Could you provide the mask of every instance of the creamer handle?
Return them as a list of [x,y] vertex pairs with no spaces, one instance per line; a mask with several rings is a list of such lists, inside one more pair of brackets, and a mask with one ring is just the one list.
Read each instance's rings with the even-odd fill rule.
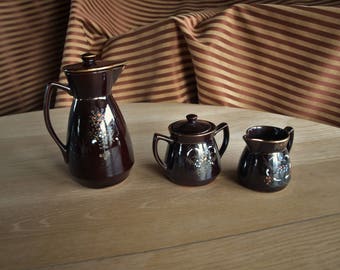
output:
[[294,136],[294,129],[292,127],[288,126],[283,129],[289,134],[289,140],[287,145],[287,149],[289,153],[291,149],[293,144]]

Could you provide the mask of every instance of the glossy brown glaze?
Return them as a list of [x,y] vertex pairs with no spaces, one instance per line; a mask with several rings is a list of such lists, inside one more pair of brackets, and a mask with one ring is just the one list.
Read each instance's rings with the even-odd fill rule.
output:
[[[155,133],[153,139],[153,150],[154,156],[159,165],[163,168],[165,175],[173,182],[180,185],[193,186],[205,185],[213,181],[221,171],[221,164],[220,160],[226,149],[229,141],[229,131],[227,123],[221,123],[216,127],[213,123],[205,121],[197,121],[197,116],[191,114],[187,116],[187,121],[178,121],[169,125],[170,137]],[[166,141],[168,144],[164,161],[159,156],[157,148],[160,140]],[[221,131],[223,131],[223,143],[219,149],[214,137]]]
[[289,153],[293,143],[294,131],[290,126],[283,129],[269,126],[259,126],[255,127],[249,128],[243,138],[247,144],[240,158],[238,169],[238,176],[239,180],[242,185],[254,190],[271,192],[274,191],[279,191],[287,186],[291,178],[291,165]]
[[[48,130],[62,152],[65,160],[69,165],[70,171],[77,181],[86,186],[94,188],[99,188],[114,185],[124,180],[128,175],[134,161],[132,145],[125,121],[116,103],[111,94],[111,87],[124,67],[123,65],[115,66],[103,66],[95,63],[94,56],[85,55],[83,65],[64,67],[68,79],[70,87],[54,83],[48,84],[45,96],[44,110],[45,122]],[[69,116],[68,132],[66,146],[61,142],[53,130],[49,117],[49,106],[54,87],[56,87],[66,91],[74,97]]]

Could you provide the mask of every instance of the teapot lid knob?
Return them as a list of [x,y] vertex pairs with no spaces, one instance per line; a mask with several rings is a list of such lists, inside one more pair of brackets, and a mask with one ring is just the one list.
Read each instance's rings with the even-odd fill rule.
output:
[[96,55],[91,53],[86,53],[81,56],[81,57],[83,61],[83,64],[86,66],[91,66],[95,64],[96,59]]

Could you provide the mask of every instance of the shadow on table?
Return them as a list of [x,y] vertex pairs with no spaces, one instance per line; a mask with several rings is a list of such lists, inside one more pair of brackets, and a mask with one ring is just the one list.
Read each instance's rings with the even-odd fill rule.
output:
[[[215,182],[216,180],[221,184],[230,188],[243,189],[243,187],[238,183],[237,176],[237,170],[230,169],[228,170],[222,170],[221,172],[214,181],[208,184],[207,185],[209,185]],[[153,177],[152,180],[154,181],[161,182],[166,181],[171,184],[178,185],[174,183],[167,177],[162,168],[155,163],[148,163],[144,165],[146,166],[148,171],[151,171],[155,173],[159,177]],[[200,186],[202,187],[207,186],[205,185]],[[201,187],[199,186],[192,186],[195,187]]]

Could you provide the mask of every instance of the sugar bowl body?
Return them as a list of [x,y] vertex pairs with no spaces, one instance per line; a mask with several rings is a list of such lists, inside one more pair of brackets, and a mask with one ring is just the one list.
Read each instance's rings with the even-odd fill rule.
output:
[[[170,137],[157,133],[154,134],[153,141],[153,153],[156,161],[162,168],[166,176],[173,182],[180,185],[191,186],[198,186],[207,184],[214,180],[221,171],[221,158],[227,148],[229,140],[229,129],[227,123],[221,123],[216,126],[212,122],[197,119],[197,116],[193,114],[186,115],[186,120],[177,121],[169,125]],[[158,144],[161,140],[167,142],[167,148],[164,161],[161,159],[158,152]],[[215,140],[215,135],[223,130],[223,138],[221,146],[219,148]]]

